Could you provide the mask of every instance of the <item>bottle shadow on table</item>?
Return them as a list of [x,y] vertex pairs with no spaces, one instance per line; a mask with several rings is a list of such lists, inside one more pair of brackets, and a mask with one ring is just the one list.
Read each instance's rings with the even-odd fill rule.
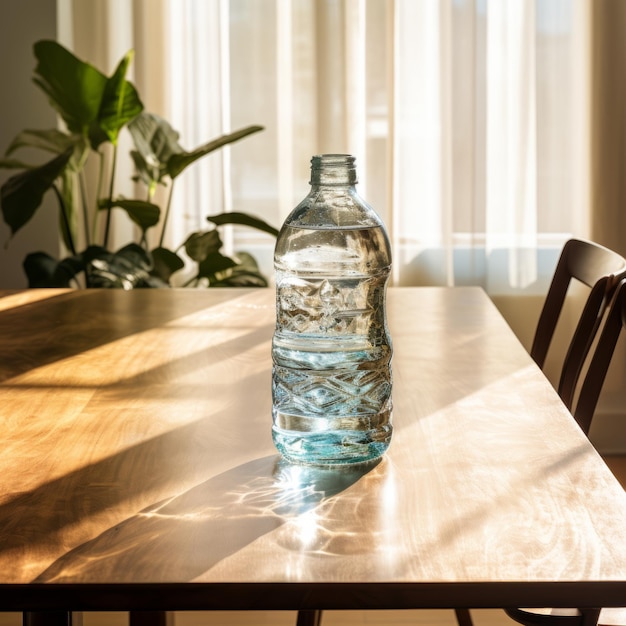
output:
[[324,468],[291,465],[275,455],[254,460],[228,470],[184,492],[147,508],[132,517],[66,553],[43,571],[33,582],[141,582],[192,581],[221,561],[298,516],[302,515],[347,489],[368,473],[377,463]]

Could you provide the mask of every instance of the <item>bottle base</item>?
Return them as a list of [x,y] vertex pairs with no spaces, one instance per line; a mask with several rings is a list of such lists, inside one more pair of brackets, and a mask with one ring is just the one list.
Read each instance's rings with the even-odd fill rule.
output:
[[368,431],[297,432],[285,431],[274,426],[272,432],[274,443],[281,456],[290,462],[307,465],[344,465],[371,462],[381,457],[389,446],[392,433],[392,425],[387,425],[384,430]]

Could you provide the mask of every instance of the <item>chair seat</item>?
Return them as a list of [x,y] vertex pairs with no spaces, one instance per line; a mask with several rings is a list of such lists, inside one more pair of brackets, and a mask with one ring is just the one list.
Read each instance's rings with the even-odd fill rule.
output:
[[[508,616],[518,622],[530,626],[579,626],[582,622],[580,610],[573,608],[529,608],[527,609],[506,609],[505,611]],[[626,626],[626,608],[602,608],[598,621],[598,626]]]

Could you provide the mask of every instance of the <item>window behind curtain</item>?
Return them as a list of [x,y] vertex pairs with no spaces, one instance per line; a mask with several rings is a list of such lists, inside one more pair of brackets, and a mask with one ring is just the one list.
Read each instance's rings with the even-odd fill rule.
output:
[[[515,290],[543,292],[563,242],[571,235],[587,236],[586,40],[584,0],[443,0],[436,2],[408,0],[174,0],[170,0],[173,15],[184,7],[185,20],[170,24],[173,50],[185,68],[172,95],[172,107],[187,146],[196,145],[221,132],[258,122],[266,130],[199,164],[184,193],[185,212],[199,211],[199,221],[223,208],[254,213],[279,227],[290,209],[308,192],[309,157],[322,151],[355,153],[360,175],[360,191],[385,220],[393,240],[397,284],[483,284],[492,294]],[[234,232],[232,247],[252,251],[270,275],[273,239],[240,228]],[[183,59],[193,60],[193,72]]]

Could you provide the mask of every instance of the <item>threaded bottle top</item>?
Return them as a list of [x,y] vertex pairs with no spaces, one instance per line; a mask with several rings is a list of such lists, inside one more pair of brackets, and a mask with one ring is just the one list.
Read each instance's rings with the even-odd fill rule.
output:
[[311,160],[311,174],[310,185],[353,185],[357,183],[357,178],[355,164],[355,157],[347,154],[325,154],[313,156]]

